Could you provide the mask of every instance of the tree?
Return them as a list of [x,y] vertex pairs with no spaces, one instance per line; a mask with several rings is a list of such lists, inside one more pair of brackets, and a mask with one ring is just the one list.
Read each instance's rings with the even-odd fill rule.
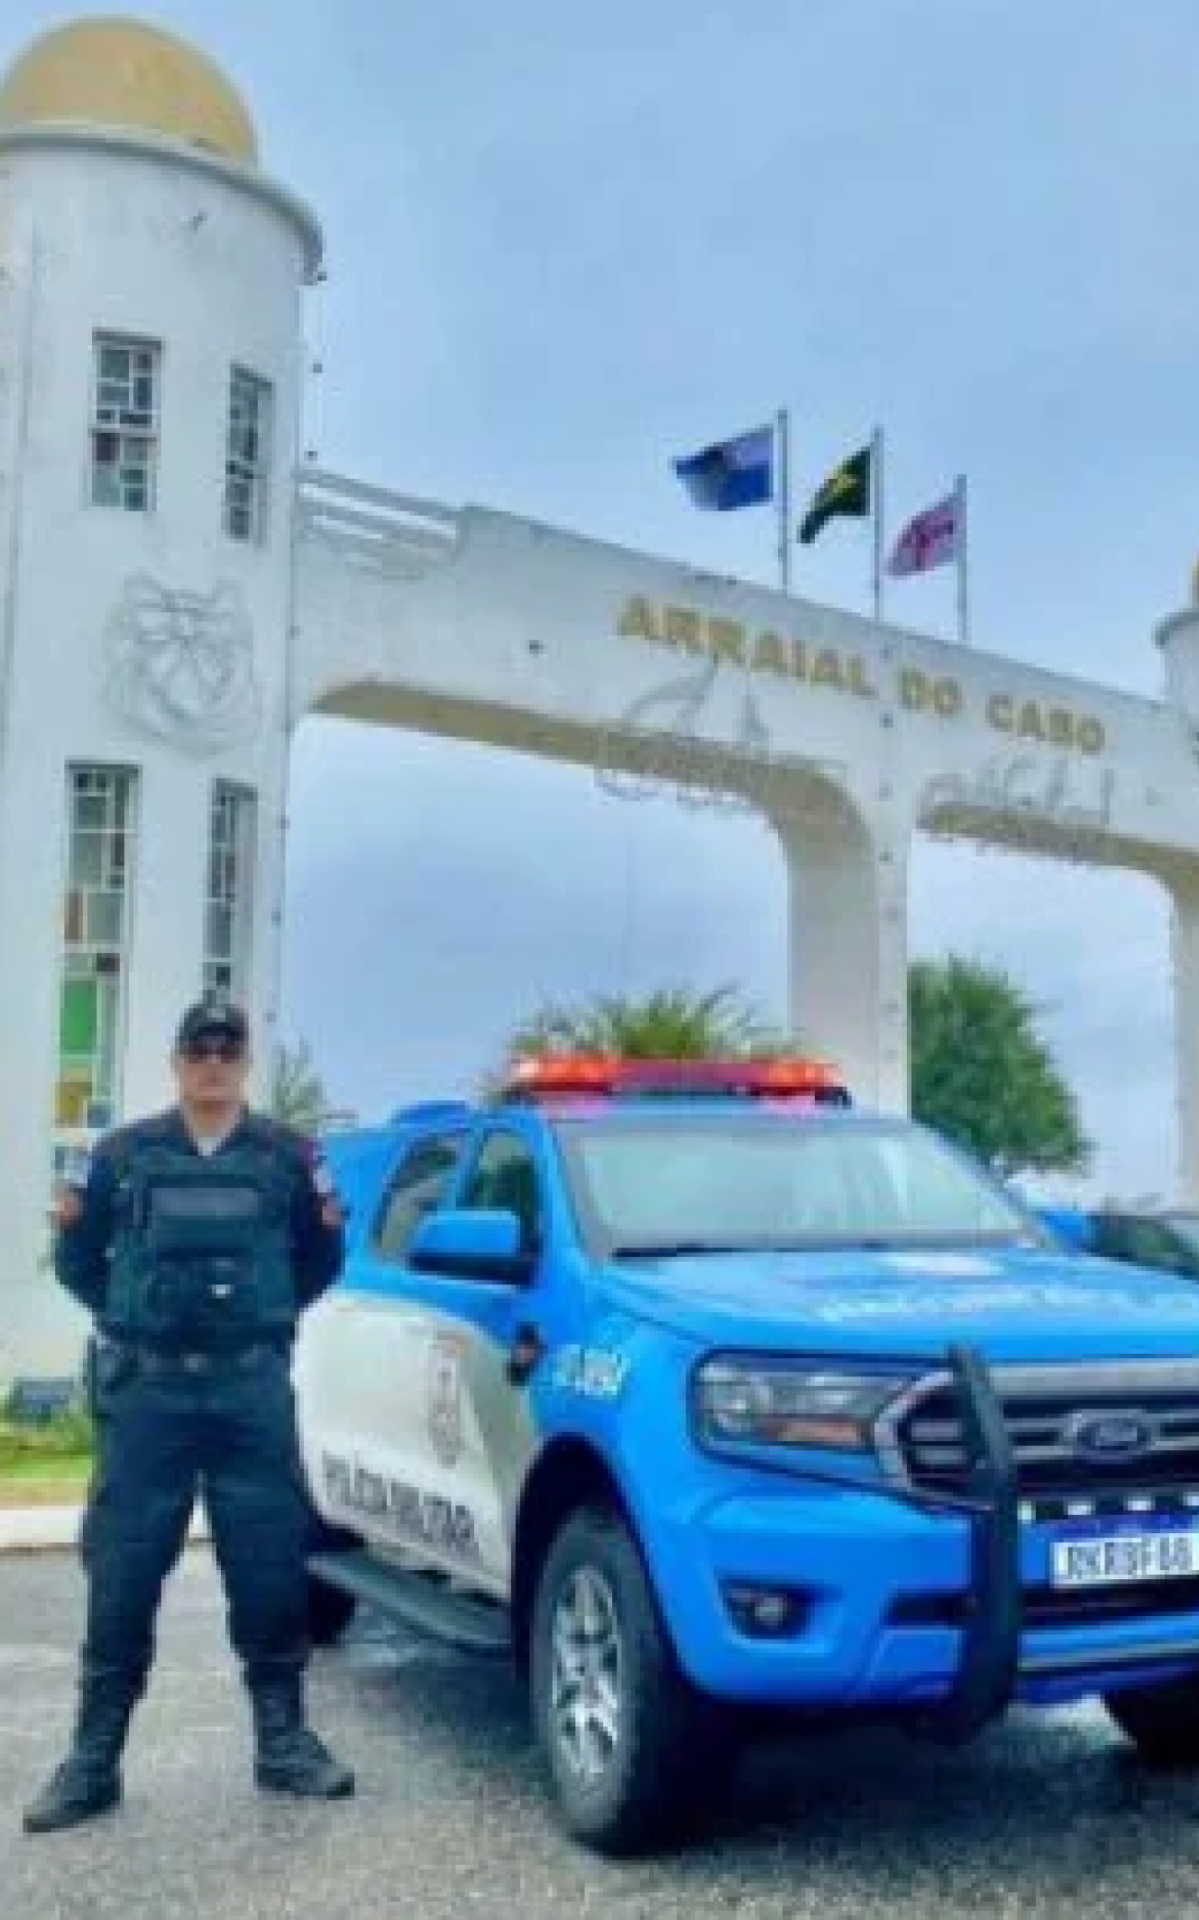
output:
[[295,1051],[281,1045],[275,1055],[267,1109],[274,1118],[302,1132],[312,1134],[334,1125],[351,1122],[355,1116],[333,1106],[321,1077],[314,1065],[307,1042],[302,1042]]
[[1036,1029],[1040,1010],[1002,970],[952,956],[943,961],[916,961],[908,973],[912,1114],[975,1155],[1002,1179],[1024,1172],[1082,1172],[1089,1165],[1093,1148],[1082,1132],[1075,1097]]
[[740,997],[732,986],[724,985],[704,994],[682,987],[658,990],[646,996],[601,996],[573,1005],[547,1004],[516,1032],[509,1045],[508,1058],[570,1052],[692,1059],[766,1057],[781,1050],[782,1040]]

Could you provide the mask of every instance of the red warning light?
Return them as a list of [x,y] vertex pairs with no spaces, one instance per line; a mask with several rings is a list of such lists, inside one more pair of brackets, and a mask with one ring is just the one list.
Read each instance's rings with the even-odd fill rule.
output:
[[763,1060],[691,1060],[562,1054],[518,1060],[509,1071],[503,1091],[511,1098],[564,1095],[618,1096],[622,1094],[706,1094],[778,1099],[797,1098],[824,1104],[849,1105],[849,1096],[841,1077],[828,1063],[798,1057]]

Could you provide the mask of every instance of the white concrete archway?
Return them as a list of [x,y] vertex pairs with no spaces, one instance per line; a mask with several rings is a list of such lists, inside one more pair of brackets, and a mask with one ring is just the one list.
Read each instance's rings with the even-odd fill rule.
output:
[[1162,626],[1168,699],[1153,702],[893,629],[496,513],[448,510],[324,474],[304,481],[298,558],[296,708],[409,725],[600,767],[617,790],[646,780],[719,791],[768,819],[783,846],[790,894],[792,1023],[834,1050],[865,1100],[902,1108],[907,1084],[906,988],[908,870],[914,838],[925,832],[1153,876],[1174,904],[1179,1065],[1179,1187],[1189,1194],[1199,1180],[1199,1114],[1192,1114],[1191,1003],[1199,991],[1193,917],[1199,897],[1199,768],[1185,702],[1199,623],[1188,609]]

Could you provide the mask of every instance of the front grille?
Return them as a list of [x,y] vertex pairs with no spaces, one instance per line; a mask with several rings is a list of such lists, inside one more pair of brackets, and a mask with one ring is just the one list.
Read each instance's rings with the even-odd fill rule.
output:
[[1059,1590],[1043,1586],[1024,1588],[1021,1598],[1023,1624],[1028,1627],[1059,1625],[1075,1627],[1093,1624],[1103,1625],[1143,1619],[1148,1616],[1166,1616],[1199,1613],[1199,1579],[1178,1579],[1089,1592]]
[[[1129,1493],[1150,1496],[1199,1488],[1199,1362],[1174,1362],[1095,1365],[996,1367],[991,1375],[1015,1458],[1019,1496],[1024,1500]],[[915,1385],[880,1434],[885,1462],[896,1476],[922,1492],[960,1494],[968,1490],[976,1467],[952,1376],[936,1374]],[[1073,1428],[1098,1415],[1131,1415],[1148,1430],[1148,1444],[1126,1457],[1095,1458],[1078,1445]]]
[[[1058,1590],[1042,1585],[1024,1587],[1021,1594],[1021,1624],[1026,1629],[1048,1626],[1073,1627],[1114,1624],[1154,1616],[1171,1616],[1199,1613],[1199,1579],[1185,1579],[1098,1590],[1090,1593]],[[888,1614],[888,1625],[905,1628],[941,1627],[961,1630],[972,1614],[969,1596],[961,1594],[905,1595],[894,1602]]]

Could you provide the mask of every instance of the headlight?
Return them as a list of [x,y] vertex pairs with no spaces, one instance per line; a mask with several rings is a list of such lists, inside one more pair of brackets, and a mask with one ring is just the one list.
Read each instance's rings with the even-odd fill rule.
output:
[[881,1410],[909,1383],[906,1375],[846,1371],[818,1365],[713,1359],[699,1366],[693,1378],[693,1418],[699,1440],[709,1445],[746,1445],[864,1451],[872,1446],[872,1426]]

